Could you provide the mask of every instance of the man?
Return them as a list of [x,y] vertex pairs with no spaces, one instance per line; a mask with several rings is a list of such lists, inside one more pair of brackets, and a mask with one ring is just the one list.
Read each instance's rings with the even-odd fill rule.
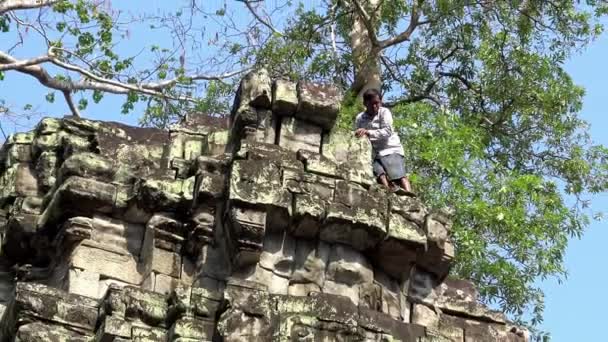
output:
[[390,183],[397,184],[406,192],[411,193],[411,187],[408,179],[405,174],[404,161],[404,150],[400,142],[399,136],[394,132],[392,114],[388,108],[382,107],[382,97],[379,91],[375,89],[368,89],[363,95],[363,101],[367,111],[357,114],[355,125],[356,127],[355,136],[359,138],[366,137],[370,140],[373,150],[373,171],[379,182],[392,191],[397,191],[399,188]]

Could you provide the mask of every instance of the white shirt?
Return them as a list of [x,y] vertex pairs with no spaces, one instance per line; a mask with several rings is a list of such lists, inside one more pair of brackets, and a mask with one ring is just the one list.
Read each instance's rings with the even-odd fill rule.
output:
[[380,107],[377,115],[373,116],[370,115],[365,111],[357,115],[355,123],[356,129],[363,128],[368,131],[368,136],[373,148],[373,159],[377,156],[384,156],[395,153],[404,156],[404,150],[402,146],[398,134],[393,129],[393,123],[392,114],[388,108]]

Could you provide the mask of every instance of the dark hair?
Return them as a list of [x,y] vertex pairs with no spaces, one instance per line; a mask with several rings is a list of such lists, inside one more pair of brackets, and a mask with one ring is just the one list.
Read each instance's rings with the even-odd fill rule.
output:
[[382,98],[382,96],[378,89],[373,88],[369,88],[371,89],[366,90],[363,95],[363,101],[366,102],[367,102],[371,100],[376,96],[378,96],[381,100]]

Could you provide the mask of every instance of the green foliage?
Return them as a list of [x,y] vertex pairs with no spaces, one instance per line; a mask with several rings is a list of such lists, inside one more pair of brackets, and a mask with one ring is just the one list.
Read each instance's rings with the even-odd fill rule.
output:
[[[601,30],[590,15],[568,1],[553,2],[554,8],[545,7],[541,1],[529,1],[530,8],[517,8],[506,2],[494,2],[489,8],[459,1],[439,1],[425,8],[425,16],[432,24],[419,27],[415,36],[406,46],[407,53],[385,52],[391,59],[391,70],[384,69],[386,99],[401,103],[392,109],[396,125],[407,153],[406,162],[414,188],[432,206],[454,208],[456,213],[453,237],[457,248],[454,274],[476,281],[484,300],[498,305],[517,319],[528,319],[533,326],[542,320],[543,294],[537,286],[539,280],[554,277],[561,281],[566,277],[563,260],[568,240],[582,235],[589,220],[587,195],[608,190],[608,148],[592,144],[587,133],[588,125],[576,115],[581,110],[584,90],[575,84],[562,67],[569,54],[587,45]],[[408,14],[399,2],[387,1],[380,15],[379,31],[391,34],[400,27],[399,17]],[[339,124],[349,128],[362,106],[350,96],[344,101]],[[341,28],[348,32],[348,19]],[[528,11],[529,16],[522,16],[520,11]],[[589,9],[598,4],[591,1]]]
[[54,92],[50,92],[46,94],[45,98],[47,102],[52,103],[55,101],[55,94]]
[[0,31],[5,33],[9,31],[10,29],[10,22],[11,20],[9,16],[5,14],[6,15],[0,15]]

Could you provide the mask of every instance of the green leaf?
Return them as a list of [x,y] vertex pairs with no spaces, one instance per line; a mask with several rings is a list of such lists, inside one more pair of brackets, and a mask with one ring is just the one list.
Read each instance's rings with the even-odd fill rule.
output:
[[52,103],[55,101],[55,94],[54,92],[50,92],[46,94],[45,98],[47,102]]
[[88,101],[87,100],[83,98],[84,99],[80,99],[78,103],[78,109],[80,110],[84,110],[86,109],[88,105]]
[[98,103],[102,100],[103,96],[103,94],[102,92],[98,90],[94,90],[92,97],[94,102],[97,104]]

